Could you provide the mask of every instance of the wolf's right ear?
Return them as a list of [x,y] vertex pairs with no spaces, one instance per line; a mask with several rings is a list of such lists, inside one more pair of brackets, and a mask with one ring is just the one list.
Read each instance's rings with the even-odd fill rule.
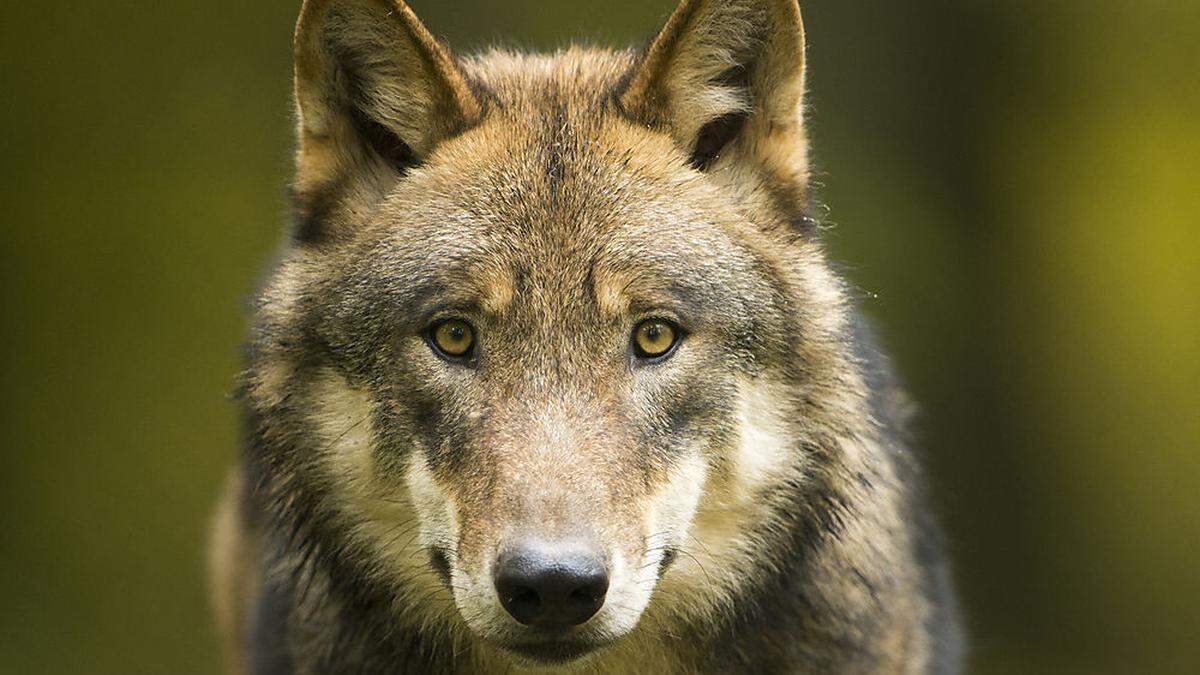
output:
[[382,180],[422,161],[438,142],[473,122],[480,115],[480,106],[447,50],[434,38],[402,0],[305,0],[296,29],[294,49],[295,69],[295,94],[299,115],[297,173],[297,191],[301,196],[328,188],[352,172]]

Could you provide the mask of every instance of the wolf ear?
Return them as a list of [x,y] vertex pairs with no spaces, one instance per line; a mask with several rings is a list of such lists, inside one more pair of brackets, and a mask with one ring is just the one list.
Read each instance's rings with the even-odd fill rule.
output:
[[682,0],[635,68],[619,98],[622,108],[640,123],[668,130],[698,170],[706,170],[730,160],[754,160],[766,168],[803,183],[807,170],[802,108],[804,88],[804,32],[797,0]]
[[295,93],[299,115],[297,189],[302,194],[324,187],[346,175],[347,169],[356,168],[377,174],[389,173],[378,169],[401,171],[425,158],[439,141],[457,132],[479,115],[479,106],[447,50],[435,39],[401,0],[304,0],[295,35]]

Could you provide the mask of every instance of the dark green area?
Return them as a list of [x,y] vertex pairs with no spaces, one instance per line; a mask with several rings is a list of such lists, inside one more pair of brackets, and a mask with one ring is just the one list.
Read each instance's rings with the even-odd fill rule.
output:
[[[1061,0],[866,2],[806,0],[815,149],[833,224],[828,240],[882,331],[924,412],[921,422],[940,511],[948,526],[974,637],[974,673],[1186,673],[1200,663],[1200,299],[1200,6],[1192,0]],[[290,38],[298,1],[9,2],[0,7],[0,442],[4,467],[0,477],[0,673],[212,673],[217,663],[204,590],[204,540],[211,506],[239,436],[229,393],[239,364],[245,300],[282,240],[291,149]],[[414,1],[432,29],[462,48],[501,42],[551,49],[573,38],[620,44],[643,40],[670,9],[671,0],[580,3],[539,0]]]

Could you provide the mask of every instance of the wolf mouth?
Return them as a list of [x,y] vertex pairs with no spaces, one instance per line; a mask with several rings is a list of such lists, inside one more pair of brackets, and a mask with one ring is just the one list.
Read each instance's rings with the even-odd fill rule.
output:
[[564,665],[584,657],[600,648],[600,644],[576,641],[549,641],[545,642],[505,645],[504,648],[518,656],[539,665]]

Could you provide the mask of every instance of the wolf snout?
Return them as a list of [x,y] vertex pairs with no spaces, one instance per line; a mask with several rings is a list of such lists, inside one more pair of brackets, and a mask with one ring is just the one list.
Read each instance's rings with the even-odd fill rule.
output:
[[603,554],[595,544],[581,542],[553,542],[523,541],[506,547],[499,555],[494,570],[494,583],[502,606],[519,623],[537,628],[562,630],[583,624],[598,612],[604,603],[610,581]]

